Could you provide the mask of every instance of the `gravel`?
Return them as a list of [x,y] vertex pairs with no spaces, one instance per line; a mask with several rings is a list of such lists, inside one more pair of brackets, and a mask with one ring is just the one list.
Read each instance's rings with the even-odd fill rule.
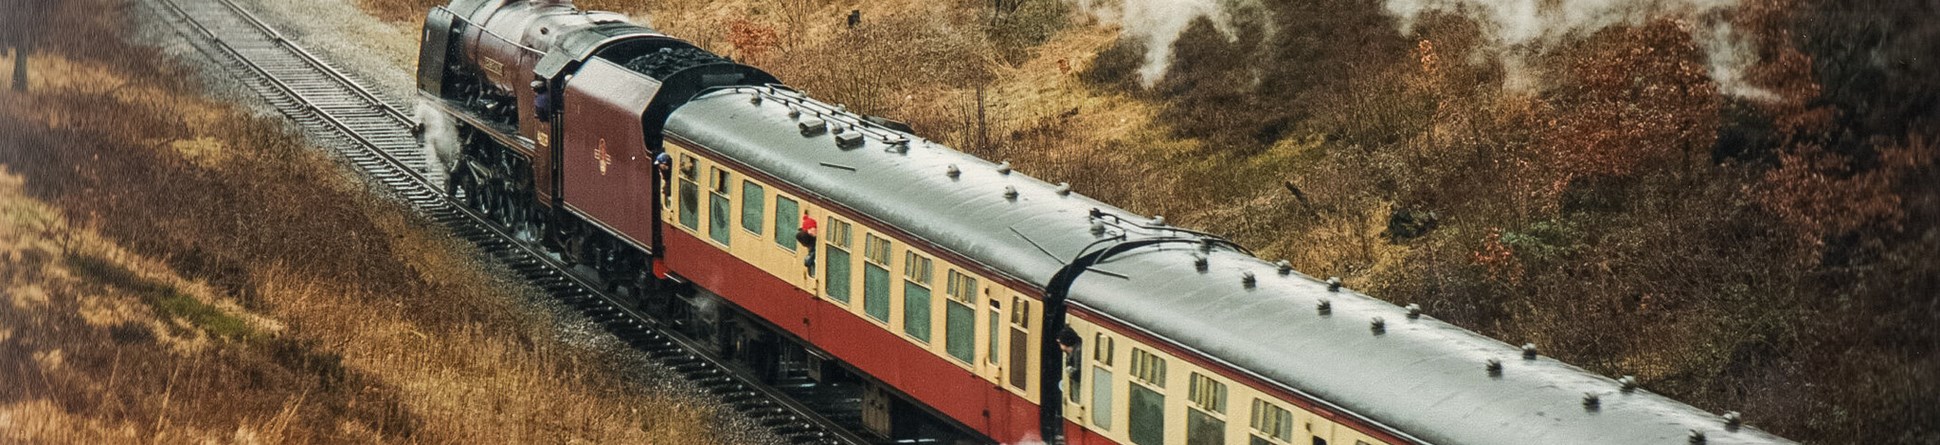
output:
[[[237,0],[241,4],[307,50],[342,69],[395,107],[408,111],[416,96],[414,79],[418,25],[398,26],[375,19],[347,1],[287,0]],[[610,334],[577,311],[512,278],[513,273],[474,250],[474,258],[500,280],[501,287],[530,313],[553,320],[562,343],[588,352],[636,388],[654,394],[683,396],[718,408],[722,443],[781,443],[780,439],[752,420],[722,405],[707,393]],[[171,16],[158,5],[148,1],[132,2],[142,20],[135,27],[131,40],[154,45],[181,63],[199,69],[207,95],[243,105],[256,116],[282,116],[278,111],[176,32],[172,25],[158,18]],[[291,132],[300,131],[291,123]]]

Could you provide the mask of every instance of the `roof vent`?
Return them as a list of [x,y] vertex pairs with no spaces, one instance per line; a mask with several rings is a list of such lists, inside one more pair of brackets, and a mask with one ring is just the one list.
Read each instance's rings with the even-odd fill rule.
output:
[[1593,393],[1585,393],[1583,396],[1582,403],[1586,411],[1594,412],[1600,410],[1600,400],[1599,396]]
[[1059,182],[1055,190],[1059,196],[1069,196],[1072,192],[1072,188],[1069,183],[1063,182]]
[[1706,436],[1702,431],[1694,429],[1689,431],[1688,438],[1688,443],[1692,445],[1702,445],[1707,443]]
[[1491,358],[1485,362],[1485,369],[1490,377],[1500,377],[1503,372],[1503,366],[1500,360]]
[[1017,189],[1013,186],[1006,185],[1004,189],[1003,196],[1008,200],[1014,200],[1018,197],[1018,193]]
[[1101,236],[1105,233],[1106,229],[1104,224],[1100,221],[1092,221],[1090,228],[1091,233],[1095,236]]
[[749,103],[753,105],[760,105],[763,101],[763,97],[758,93],[750,95]]
[[906,145],[910,140],[905,136],[898,134],[889,134],[882,137],[882,141],[887,144],[898,145]]
[[1326,283],[1328,291],[1333,292],[1338,292],[1340,289],[1342,284],[1340,278],[1336,277],[1329,277]]
[[838,132],[835,137],[838,148],[855,148],[863,145],[864,139],[862,135],[858,132],[848,131],[850,132]]
[[1383,318],[1377,316],[1372,318],[1370,322],[1370,328],[1374,335],[1380,335],[1385,333],[1385,322]]
[[798,123],[798,128],[803,136],[811,136],[822,133],[826,130],[826,123],[822,118],[810,116],[801,119]]
[[1635,391],[1638,387],[1637,379],[1633,376],[1625,375],[1618,379],[1618,382],[1620,386],[1620,391],[1624,393],[1630,393]]
[[1407,314],[1407,318],[1411,320],[1415,320],[1420,318],[1422,310],[1419,304],[1415,304],[1411,303],[1405,307]]
[[1202,273],[1209,271],[1209,263],[1207,257],[1195,255],[1194,258],[1194,263],[1196,270]]
[[1165,217],[1159,215],[1152,218],[1149,225],[1156,226],[1165,226],[1167,223]]
[[1012,164],[1008,161],[1002,161],[996,168],[997,172],[1003,175],[1007,175],[1011,173],[1013,169]]
[[1331,314],[1331,300],[1322,299],[1318,301],[1316,306],[1318,314],[1324,316]]
[[798,118],[801,116],[801,112],[799,108],[793,104],[789,104],[787,116],[791,118]]
[[1526,343],[1521,346],[1522,354],[1522,358],[1526,360],[1532,360],[1538,358],[1538,350],[1535,344],[1531,343]]
[[1248,289],[1256,287],[1257,280],[1255,274],[1252,272],[1248,271],[1243,273],[1241,279],[1243,286]]
[[1292,268],[1290,262],[1286,260],[1279,260],[1276,264],[1278,274],[1283,276],[1288,275],[1292,272]]
[[959,168],[954,164],[950,164],[946,166],[946,176],[952,179],[956,179],[960,176],[961,172]]
[[1729,431],[1738,431],[1742,426],[1742,415],[1738,412],[1732,411],[1726,413],[1722,416],[1725,421],[1725,428]]

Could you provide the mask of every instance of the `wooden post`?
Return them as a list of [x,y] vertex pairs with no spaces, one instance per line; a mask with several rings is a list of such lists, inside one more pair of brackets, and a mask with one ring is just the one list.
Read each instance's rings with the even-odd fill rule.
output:
[[23,41],[13,45],[14,62],[12,82],[12,90],[22,92],[27,91],[28,81],[28,58],[31,51],[28,43]]

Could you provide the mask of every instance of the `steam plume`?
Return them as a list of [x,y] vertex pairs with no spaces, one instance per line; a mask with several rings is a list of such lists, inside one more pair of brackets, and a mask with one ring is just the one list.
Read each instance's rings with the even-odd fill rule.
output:
[[1739,5],[1737,0],[1383,0],[1386,11],[1399,19],[1404,34],[1425,14],[1440,13],[1466,17],[1480,24],[1485,36],[1494,46],[1491,50],[1509,72],[1510,87],[1525,87],[1533,83],[1525,68],[1530,64],[1522,58],[1529,54],[1547,51],[1568,37],[1586,36],[1611,26],[1635,26],[1656,18],[1671,18],[1695,24],[1691,32],[1706,57],[1710,76],[1726,94],[1755,99],[1773,98],[1771,93],[1745,82],[1742,76],[1745,69],[1758,61],[1751,45],[1734,32],[1725,17]]
[[[1195,20],[1205,17],[1229,42],[1239,39],[1234,24],[1235,12],[1242,10],[1265,10],[1254,0],[1065,0],[1080,11],[1101,22],[1118,24],[1126,36],[1141,41],[1145,48],[1144,60],[1138,71],[1141,85],[1149,88],[1164,76],[1172,61],[1173,45]],[[1271,21],[1262,21],[1271,34]]]
[[457,134],[456,127],[449,116],[427,102],[420,101],[414,109],[414,117],[422,126],[422,137],[427,165],[438,167],[427,173],[438,181],[447,181],[452,170],[456,167],[462,147]]

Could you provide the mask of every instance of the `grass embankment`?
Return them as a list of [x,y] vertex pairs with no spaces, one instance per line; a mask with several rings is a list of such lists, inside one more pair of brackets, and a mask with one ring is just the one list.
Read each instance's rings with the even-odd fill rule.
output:
[[256,118],[234,104],[203,98],[195,73],[152,48],[119,41],[135,8],[116,0],[63,1],[48,25],[52,32],[33,57],[30,92],[0,91],[0,306],[0,442],[17,443],[560,443],[718,443],[714,412],[683,395],[645,387],[582,340],[569,340],[542,311],[521,304],[519,290],[486,273],[467,247],[377,196],[272,118]]

